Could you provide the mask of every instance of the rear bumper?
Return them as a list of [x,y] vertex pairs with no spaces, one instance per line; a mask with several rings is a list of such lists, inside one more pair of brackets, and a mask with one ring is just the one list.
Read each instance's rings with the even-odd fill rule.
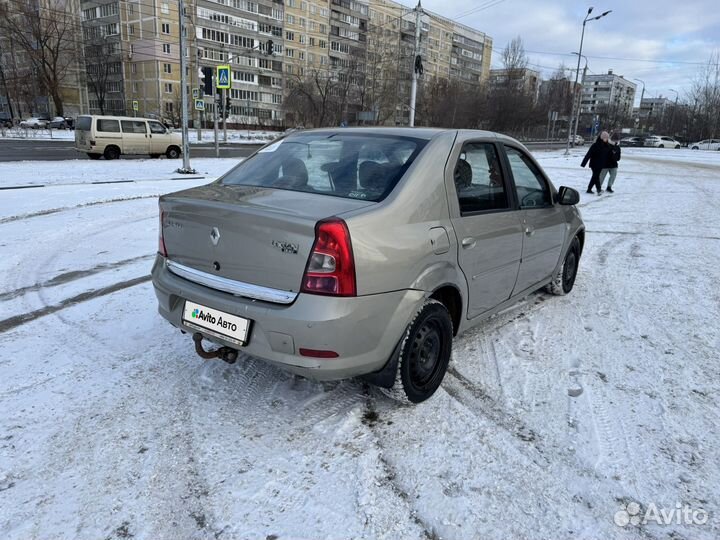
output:
[[[173,325],[191,334],[197,331],[184,325],[182,321],[183,302],[187,300],[252,320],[248,344],[241,348],[241,352],[260,358],[296,374],[320,380],[342,379],[379,371],[387,362],[411,319],[425,300],[425,292],[415,290],[406,290],[374,295],[346,298],[300,294],[290,306],[241,298],[194,283],[171,273],[167,268],[164,257],[158,255],[152,270],[152,279],[159,305],[159,313]],[[299,348],[336,351],[339,358],[322,359],[300,356]],[[209,335],[205,335],[210,341],[234,348],[238,346]]]

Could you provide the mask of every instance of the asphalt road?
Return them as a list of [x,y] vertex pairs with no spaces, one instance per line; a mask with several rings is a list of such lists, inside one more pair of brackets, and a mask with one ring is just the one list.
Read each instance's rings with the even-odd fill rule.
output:
[[[75,151],[73,141],[27,140],[0,140],[0,162],[31,160],[37,160],[56,161],[74,159],[89,159],[86,154]],[[260,145],[220,144],[220,157],[244,157],[248,156],[257,149]],[[215,151],[212,143],[191,145],[191,157],[215,157]],[[122,156],[121,159],[147,159],[148,156]]]

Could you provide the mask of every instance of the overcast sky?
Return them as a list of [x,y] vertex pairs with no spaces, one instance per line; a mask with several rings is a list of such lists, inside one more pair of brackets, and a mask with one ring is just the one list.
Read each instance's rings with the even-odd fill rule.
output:
[[[594,7],[592,17],[610,9],[609,16],[587,23],[583,52],[588,58],[588,73],[603,73],[610,69],[630,80],[637,78],[645,80],[645,97],[665,96],[674,99],[673,89],[679,91],[681,100],[691,81],[701,66],[692,63],[706,63],[713,51],[720,51],[720,2],[715,0],[597,0],[588,2],[567,0],[422,0],[423,7],[486,33],[493,38],[493,67],[501,67],[499,51],[517,34],[522,37],[532,67],[540,70],[547,79],[561,62],[575,70],[578,58],[568,53],[578,51],[583,20],[590,6]],[[406,5],[414,7],[416,0],[401,0]],[[636,82],[638,103],[642,85]],[[461,15],[475,9],[480,9],[465,16]]]

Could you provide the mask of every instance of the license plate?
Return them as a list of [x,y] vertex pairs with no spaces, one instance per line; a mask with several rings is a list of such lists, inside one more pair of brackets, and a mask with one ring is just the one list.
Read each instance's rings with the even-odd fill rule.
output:
[[218,310],[188,301],[186,301],[184,307],[182,320],[189,327],[204,331],[209,334],[223,339],[241,346],[246,344],[250,326],[250,320]]

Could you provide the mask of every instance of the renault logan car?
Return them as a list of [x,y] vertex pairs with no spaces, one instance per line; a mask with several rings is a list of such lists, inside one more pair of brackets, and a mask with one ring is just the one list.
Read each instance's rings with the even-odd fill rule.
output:
[[[431,396],[441,383],[449,361],[452,338],[540,287],[562,296],[572,290],[586,234],[576,205],[579,192],[563,186],[558,191],[525,147],[511,138],[490,132],[429,129],[350,128],[295,132],[265,147],[213,183],[160,197],[159,251],[151,274],[162,317],[193,337],[198,355],[235,361],[239,350],[300,375],[322,380],[361,376],[404,401],[419,402]],[[209,351],[202,344],[205,338],[221,348]]]

